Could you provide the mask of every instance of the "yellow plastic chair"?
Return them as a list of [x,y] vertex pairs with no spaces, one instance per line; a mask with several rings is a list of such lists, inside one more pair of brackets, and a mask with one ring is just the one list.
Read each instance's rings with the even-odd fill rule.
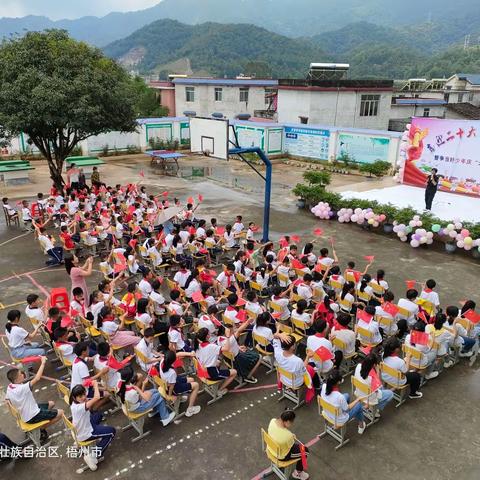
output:
[[222,381],[220,380],[212,380],[208,378],[200,377],[198,374],[199,369],[202,368],[206,371],[206,369],[201,366],[197,358],[193,356],[194,365],[197,372],[197,376],[201,382],[203,386],[203,391],[206,391],[212,398],[206,403],[209,405],[221,399],[223,397],[219,393],[219,388]]
[[12,416],[15,418],[17,425],[27,436],[34,444],[37,448],[41,447],[40,439],[41,435],[41,430],[51,422],[48,420],[46,420],[32,424],[23,421],[19,412],[13,405],[10,401],[6,400],[5,402]]
[[[396,402],[396,409],[406,401],[406,394],[408,385],[405,380],[405,375],[398,370],[391,367],[383,362],[381,362],[379,366],[382,377],[382,382],[393,390],[393,397]],[[383,375],[388,375],[394,378],[396,382],[392,382],[385,379]],[[402,385],[401,383],[405,381]]]
[[[337,450],[349,442],[349,438],[346,438],[348,420],[343,423],[338,420],[341,414],[340,409],[321,397],[322,396],[317,396],[319,414],[324,418],[325,424],[324,431],[318,436],[321,438],[328,435],[335,439],[339,444],[334,448]],[[333,417],[333,419],[328,416],[326,412],[330,413]]]
[[31,378],[32,377],[27,367],[28,366],[23,363],[22,364],[22,359],[13,356],[9,347],[5,339],[5,337],[1,337],[1,341],[9,356],[11,360],[11,361],[16,367],[24,372],[27,378],[26,377],[27,380]]
[[267,348],[270,343],[268,339],[262,336],[255,332],[253,332],[252,335],[254,348],[259,352],[262,357],[261,364],[268,368],[267,373],[268,374],[275,370],[274,360],[274,356],[273,352],[268,352]]
[[[310,388],[311,384],[311,379],[307,372],[302,378],[303,382],[299,387],[293,387],[296,383],[298,376],[282,368],[277,365],[277,375],[282,385],[281,394],[278,400],[279,402],[284,398],[294,403],[293,411],[305,403],[305,394],[306,388]],[[288,379],[288,384],[283,383],[282,376]]]
[[175,420],[179,419],[185,415],[185,411],[180,413],[181,400],[182,402],[181,396],[174,396],[174,400],[171,399],[168,394],[168,386],[165,380],[158,376],[153,376],[152,379],[160,394],[164,399],[166,403],[168,408],[175,413]]
[[[272,473],[282,480],[289,480],[295,468],[298,459],[280,460],[279,458],[280,447],[264,429],[261,429],[262,437],[262,447],[266,454],[270,462],[270,468]],[[266,473],[263,478],[270,474]]]
[[137,413],[130,410],[129,403],[126,401],[122,406],[122,410],[124,414],[127,418],[129,423],[121,429],[123,431],[132,428],[139,434],[130,441],[134,443],[143,438],[149,435],[151,431],[144,432],[144,427],[145,419],[154,409],[145,410],[147,411]]
[[356,364],[356,359],[358,355],[356,351],[352,353],[348,354],[344,353],[347,351],[347,344],[339,338],[335,337],[332,340],[332,344],[339,350],[343,352],[343,358],[342,362],[340,366],[340,371],[343,377],[347,376],[354,371]]

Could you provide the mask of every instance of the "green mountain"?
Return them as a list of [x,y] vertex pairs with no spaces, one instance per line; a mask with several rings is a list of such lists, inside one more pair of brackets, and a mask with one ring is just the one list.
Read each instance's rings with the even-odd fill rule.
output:
[[311,62],[329,61],[330,57],[318,47],[307,41],[292,39],[252,25],[240,24],[225,24],[207,23],[193,26],[187,25],[171,20],[160,20],[140,29],[126,38],[115,42],[104,48],[104,52],[129,68],[137,69],[141,72],[162,71],[167,64],[182,59],[189,59],[193,72],[204,71],[217,76],[234,76],[241,73],[261,76],[286,77],[297,76],[304,77]]

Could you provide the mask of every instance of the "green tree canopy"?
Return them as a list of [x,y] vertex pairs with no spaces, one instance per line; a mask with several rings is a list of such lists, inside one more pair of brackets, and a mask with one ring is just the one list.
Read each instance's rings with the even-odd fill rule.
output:
[[130,132],[136,129],[135,114],[136,93],[131,79],[125,71],[113,61],[105,57],[100,50],[72,39],[63,30],[49,30],[42,32],[29,32],[23,37],[3,41],[0,47],[0,125],[11,134],[26,133],[34,144],[47,159],[52,179],[58,188],[63,188],[62,169],[65,159],[79,142],[89,137],[110,131]]
[[137,101],[135,107],[135,112],[138,118],[143,117],[161,117],[168,116],[169,112],[168,108],[161,105],[155,90],[151,88],[149,88],[141,77],[136,77],[134,81],[135,88],[137,97]]

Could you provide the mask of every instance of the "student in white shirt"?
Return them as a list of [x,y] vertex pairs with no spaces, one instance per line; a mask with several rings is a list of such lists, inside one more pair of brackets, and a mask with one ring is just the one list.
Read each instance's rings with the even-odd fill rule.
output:
[[[324,375],[330,371],[334,366],[338,368],[342,360],[343,356],[342,351],[335,351],[331,341],[326,337],[327,331],[327,324],[325,320],[321,319],[316,319],[312,329],[315,333],[308,336],[306,346],[307,350],[314,352],[323,347],[328,350],[331,354],[332,359],[327,360],[323,360],[316,355],[312,356],[311,360],[316,370],[320,375]],[[317,389],[320,385],[316,385],[314,380],[314,385]]]
[[434,318],[434,323],[426,325],[425,332],[430,334],[435,342],[438,346],[437,351],[437,360],[443,363],[443,368],[448,368],[454,365],[454,360],[448,358],[448,356],[450,345],[453,345],[455,335],[450,332],[449,330],[444,327],[447,319],[446,315],[438,312]]
[[240,289],[238,285],[237,281],[235,277],[235,267],[233,263],[229,263],[226,267],[226,270],[221,272],[217,277],[216,281],[217,281],[218,293],[220,296],[226,289],[233,293],[234,292],[240,292]]
[[219,380],[224,380],[219,389],[218,395],[222,396],[228,393],[228,387],[233,381],[237,375],[237,371],[234,369],[225,369],[219,368],[221,362],[219,358],[222,348],[220,345],[209,342],[209,332],[205,327],[198,330],[195,336],[194,343],[194,350],[199,363],[203,369],[205,369],[209,379],[216,381]]
[[146,328],[144,331],[144,335],[142,339],[135,348],[135,352],[136,351],[140,352],[147,361],[146,363],[137,356],[137,362],[140,367],[144,372],[148,372],[151,366],[159,362],[161,358],[161,354],[154,350],[154,332],[153,328]]
[[116,391],[118,384],[121,379],[120,373],[116,369],[109,367],[109,358],[112,352],[109,344],[105,342],[100,342],[97,347],[97,353],[94,357],[93,365],[96,371],[103,371],[108,370],[102,376],[103,386],[109,391]]
[[54,330],[53,335],[55,342],[55,347],[60,351],[63,358],[67,362],[73,365],[73,362],[76,357],[73,350],[75,345],[80,339],[79,333],[72,337],[76,341],[69,341],[69,336],[71,333],[67,328],[59,327]]
[[243,223],[242,222],[242,216],[240,215],[239,214],[236,218],[235,222],[232,227],[232,232],[236,235],[240,234],[245,228]]
[[33,231],[34,229],[33,225],[32,224],[32,218],[30,210],[28,201],[24,200],[22,202],[22,219],[24,223],[24,226],[26,231]]
[[193,357],[195,356],[194,352],[181,352],[177,353],[173,351],[168,350],[165,355],[159,366],[159,372],[161,377],[167,384],[167,395],[172,396],[180,396],[189,394],[189,403],[185,413],[186,418],[197,414],[201,411],[201,407],[195,405],[199,389],[199,383],[195,381],[193,377],[178,376],[174,367],[176,359],[188,356]]
[[41,380],[47,359],[47,356],[42,356],[40,366],[34,378],[24,384],[26,377],[25,373],[21,370],[15,368],[11,369],[7,372],[7,377],[10,382],[7,388],[5,399],[11,402],[14,408],[18,411],[23,422],[33,424],[47,420],[49,423],[42,427],[41,434],[41,439],[45,440],[48,436],[44,427],[52,425],[60,420],[63,414],[63,410],[58,409],[54,409],[54,402],[52,401],[37,404],[32,392],[32,387]]
[[459,353],[459,357],[465,357],[470,358],[470,366],[472,366],[476,361],[479,349],[479,339],[474,337],[469,336],[467,331],[462,324],[458,322],[460,312],[458,307],[454,306],[447,306],[446,310],[447,320],[446,327],[454,331],[458,335],[454,341],[454,345],[458,345],[461,349]]
[[371,280],[371,278],[370,274],[364,274],[361,280],[357,285],[357,297],[359,293],[363,293],[369,297],[369,301],[364,300],[358,297],[358,301],[364,304],[370,303],[372,299],[374,293],[373,289],[369,284]]
[[341,393],[338,386],[342,381],[343,379],[338,370],[333,370],[329,375],[326,381],[322,386],[321,391],[321,397],[333,406],[340,409],[340,415],[335,416],[327,410],[322,413],[338,424],[346,424],[351,418],[356,418],[358,422],[358,432],[360,435],[364,433],[366,426],[363,414],[362,397],[359,397],[349,404],[350,396],[348,393]]
[[407,384],[410,386],[410,391],[409,398],[414,399],[420,398],[424,395],[419,391],[421,380],[421,375],[415,371],[410,371],[410,358],[408,355],[405,360],[400,357],[401,351],[401,341],[396,337],[390,337],[384,342],[383,362],[387,365],[403,374],[403,376],[399,382],[397,382],[397,377],[390,376],[389,374],[382,372],[382,380],[394,385],[399,386]]
[[192,301],[192,295],[197,292],[201,292],[202,289],[200,281],[200,274],[199,270],[195,268],[192,271],[190,275],[186,281],[184,286],[185,288],[185,296],[188,301]]
[[400,339],[405,335],[408,330],[408,323],[406,319],[399,319],[395,318],[389,313],[382,308],[387,304],[393,304],[394,298],[394,294],[389,290],[385,291],[383,299],[384,301],[381,306],[375,306],[375,313],[377,317],[379,316],[390,320],[391,322],[389,326],[382,325],[380,328],[384,335],[388,336],[397,335]]
[[[370,332],[371,336],[369,341],[377,345],[382,342],[382,336],[379,329],[379,325],[375,318],[375,306],[369,305],[364,308],[364,310],[367,314],[371,316],[371,320],[367,323],[362,319],[357,319],[357,326],[361,328]],[[358,332],[358,337],[360,340],[361,336]],[[361,310],[357,310],[357,313]],[[366,341],[368,339],[363,339]]]
[[255,318],[264,311],[264,308],[259,304],[258,299],[256,292],[253,290],[251,290],[247,292],[246,297],[247,302],[245,306],[245,310],[250,314],[252,315],[252,318]]
[[156,279],[151,282],[152,291],[149,296],[150,301],[152,302],[154,314],[159,317],[165,314],[165,305],[166,301],[161,292],[160,294],[161,285],[160,280]]
[[173,280],[179,287],[183,289],[185,287],[185,283],[186,283],[191,274],[191,271],[187,269],[187,265],[186,262],[181,262],[179,266],[180,266],[180,268],[175,274]]
[[[383,288],[384,292],[388,291],[389,290],[389,286],[387,282],[385,280],[385,272],[383,269],[379,269],[378,271],[377,269],[376,277],[371,279],[371,283],[377,284],[378,285]],[[380,295],[375,292],[374,293],[376,297],[382,297],[382,295]]]
[[281,375],[280,379],[283,384],[288,387],[299,388],[304,384],[304,375],[307,373],[306,366],[309,360],[308,354],[304,362],[294,353],[296,345],[295,338],[290,335],[286,335],[282,334],[279,339],[274,339],[273,343],[275,359],[279,367],[280,367],[293,375],[293,384],[291,379]]
[[435,368],[436,364],[436,350],[433,349],[433,339],[430,334],[427,345],[415,344],[412,340],[412,332],[415,331],[425,333],[426,324],[422,321],[417,321],[414,325],[410,333],[405,337],[405,345],[410,346],[414,348],[423,354],[420,361],[412,358],[412,366],[421,369],[425,369],[425,378],[429,380],[438,377],[439,373]]
[[440,305],[439,297],[438,293],[434,291],[436,284],[435,280],[431,279],[430,279],[426,281],[425,286],[420,295],[420,298],[429,301],[437,310]]
[[271,298],[271,302],[276,305],[281,309],[280,314],[278,317],[278,320],[285,321],[289,319],[291,314],[288,307],[290,302],[288,298],[286,298],[291,292],[295,284],[291,283],[287,290],[283,291],[282,287],[278,286],[273,286],[273,294]]
[[310,273],[306,273],[303,277],[303,281],[297,286],[297,294],[302,298],[308,302],[310,302],[313,297],[313,291],[311,287],[311,283],[313,278],[311,274]]
[[236,238],[235,234],[232,230],[232,226],[230,225],[226,225],[222,240],[226,248],[233,248],[237,246]]
[[92,471],[96,471],[98,461],[104,457],[106,449],[114,439],[116,432],[114,427],[101,425],[102,415],[100,412],[91,413],[92,407],[96,407],[101,396],[97,381],[92,381],[93,394],[92,398],[88,398],[86,388],[82,385],[76,385],[71,392],[70,397],[70,405],[72,416],[72,422],[76,429],[77,433],[77,437],[79,441],[97,440],[96,446],[101,450],[98,456],[93,453],[88,453],[84,455],[84,460]]
[[218,329],[221,325],[221,322],[215,317],[218,313],[218,307],[215,305],[210,305],[207,310],[207,314],[203,314],[199,316],[198,323],[198,329],[205,328],[209,331],[209,341],[213,343],[217,342],[217,337]]
[[45,316],[45,307],[41,308],[43,303],[38,294],[29,294],[26,299],[27,303],[27,306],[25,310],[25,313],[29,319],[33,319],[35,324],[45,324],[46,319]]
[[19,325],[21,316],[21,312],[18,310],[10,310],[7,314],[7,322],[5,328],[5,332],[10,352],[15,358],[24,358],[32,356],[44,356],[46,353],[44,349],[40,348],[40,344],[32,341],[37,335],[43,324],[39,323],[35,329],[30,333]]
[[398,318],[404,318],[407,320],[409,328],[410,328],[415,324],[416,320],[416,316],[419,311],[419,306],[414,302],[418,296],[418,291],[414,289],[409,289],[406,293],[406,298],[400,298],[397,305],[402,308],[409,312],[408,316],[406,317],[399,313]]
[[183,351],[187,352],[191,351],[190,342],[184,338],[183,334],[182,329],[185,325],[184,319],[178,315],[174,314],[170,316],[169,324],[170,322],[170,328],[168,332],[169,349],[177,352],[179,351]]
[[356,336],[354,331],[349,328],[350,323],[351,319],[350,315],[344,312],[339,312],[336,317],[334,324],[330,334],[330,339],[333,343],[333,339],[337,338],[342,341],[344,345],[344,349],[341,349],[335,346],[335,352],[340,351],[343,355],[343,357],[347,357],[352,355],[355,353],[356,345]]
[[[367,387],[372,389],[372,378],[371,374],[373,370],[378,379],[380,380],[380,372],[377,365],[380,363],[380,359],[375,353],[371,352],[356,367],[354,374],[356,379]],[[362,401],[368,405],[377,405],[377,410],[375,414],[375,418],[380,418],[380,413],[393,398],[393,390],[385,389],[380,386]],[[354,393],[356,397],[365,397],[363,391],[356,388]]]
[[323,267],[327,267],[331,266],[335,263],[338,263],[338,258],[334,249],[333,250],[333,258],[328,257],[329,251],[327,248],[322,248],[320,251],[320,255],[318,258],[317,263],[323,266]]
[[142,278],[139,283],[138,286],[140,292],[143,298],[149,298],[149,297],[153,290],[152,286],[150,282],[153,276],[152,275],[151,270],[147,269],[142,272]]

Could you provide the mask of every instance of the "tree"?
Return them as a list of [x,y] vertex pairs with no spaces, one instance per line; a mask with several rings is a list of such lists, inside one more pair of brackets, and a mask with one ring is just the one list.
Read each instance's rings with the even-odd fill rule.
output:
[[168,116],[169,112],[168,108],[161,105],[157,93],[154,89],[148,87],[141,77],[136,77],[134,81],[137,99],[135,110],[137,117],[161,117]]
[[136,129],[135,110],[136,95],[132,80],[120,66],[103,55],[100,50],[72,39],[62,30],[49,30],[42,32],[29,32],[24,37],[5,40],[0,44],[0,125],[11,134],[26,133],[48,162],[51,177],[57,188],[63,190],[62,168],[65,160],[78,143],[92,136],[111,131],[131,132]]

